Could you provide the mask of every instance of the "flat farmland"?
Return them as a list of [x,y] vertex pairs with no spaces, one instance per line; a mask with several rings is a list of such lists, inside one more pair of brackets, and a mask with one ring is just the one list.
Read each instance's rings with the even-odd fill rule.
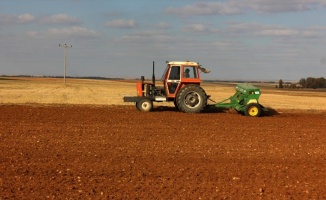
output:
[[[321,91],[279,90],[269,86],[262,86],[261,104],[273,110],[258,118],[247,117],[227,110],[211,109],[198,114],[189,114],[176,111],[171,103],[155,104],[153,112],[146,113],[137,111],[132,103],[123,103],[122,97],[126,95],[135,95],[135,81],[86,80],[68,79],[65,86],[62,79],[38,78],[2,78],[0,82],[0,199],[326,199],[325,191],[326,183],[326,93]],[[234,93],[234,85],[204,83],[203,87],[213,100],[218,101],[224,100]]]
[[[65,104],[104,105],[133,105],[133,103],[124,103],[122,99],[125,96],[132,96],[136,95],[135,81],[121,81],[99,80],[77,79],[66,79],[66,84],[64,84],[63,79],[49,78],[0,78],[0,103],[5,104]],[[326,90],[322,91],[314,90],[285,90],[275,89],[274,86],[263,85],[262,89],[262,94],[260,98],[260,103],[266,107],[278,110],[295,110],[326,111]],[[207,94],[211,95],[211,99],[217,102],[221,101],[231,96],[235,93],[235,84],[230,84],[208,83],[204,82],[202,86],[205,90]],[[174,107],[173,103],[158,103],[153,106],[169,106]]]

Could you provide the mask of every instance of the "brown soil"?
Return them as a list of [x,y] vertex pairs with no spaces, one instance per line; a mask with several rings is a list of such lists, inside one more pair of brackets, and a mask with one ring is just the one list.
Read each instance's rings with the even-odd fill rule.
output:
[[326,112],[312,113],[285,112],[256,118],[248,117],[232,112],[214,111],[198,114],[189,114],[178,112],[171,108],[159,107],[149,113],[138,112],[134,106],[59,106],[25,105],[0,105],[0,112],[0,199],[165,199],[310,199],[326,199],[326,116]]

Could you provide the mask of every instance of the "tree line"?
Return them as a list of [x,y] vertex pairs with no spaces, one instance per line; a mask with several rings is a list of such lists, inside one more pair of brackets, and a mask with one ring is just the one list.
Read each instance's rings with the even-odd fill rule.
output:
[[306,78],[301,78],[299,82],[295,84],[296,83],[284,83],[282,79],[279,80],[279,82],[278,86],[275,87],[277,88],[294,88],[292,89],[299,88],[311,88],[315,89],[320,88],[326,88],[326,79],[323,77],[317,78],[310,77]]
[[317,78],[310,77],[306,78],[301,78],[299,82],[300,85],[304,88],[314,88],[312,89],[321,88],[326,88],[326,79],[323,77]]

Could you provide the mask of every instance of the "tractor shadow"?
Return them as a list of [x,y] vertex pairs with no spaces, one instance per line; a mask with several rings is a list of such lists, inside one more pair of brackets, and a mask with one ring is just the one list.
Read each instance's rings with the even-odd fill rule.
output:
[[175,112],[179,110],[174,107],[168,106],[156,106],[158,107],[154,107],[152,111],[153,112],[159,112],[174,111]]
[[276,110],[270,107],[267,107],[265,111],[262,111],[262,116],[271,116],[280,115],[280,113]]
[[[239,114],[244,116],[246,115],[242,112],[239,112],[233,109],[229,108],[220,108],[213,106],[209,106],[211,107],[207,107],[200,113],[224,113],[235,114]],[[268,107],[269,108],[262,108],[261,114],[260,117],[271,116],[279,115],[279,112],[276,110],[272,108]]]
[[[244,115],[244,113],[240,112],[238,112],[235,110],[227,108],[220,108],[213,106],[207,106],[200,112],[203,113],[224,113],[235,114],[239,114]],[[152,112],[180,112],[177,108],[169,106],[158,106],[153,109]],[[279,115],[279,112],[276,110],[272,108],[268,107],[269,108],[264,108],[262,111],[261,117]]]

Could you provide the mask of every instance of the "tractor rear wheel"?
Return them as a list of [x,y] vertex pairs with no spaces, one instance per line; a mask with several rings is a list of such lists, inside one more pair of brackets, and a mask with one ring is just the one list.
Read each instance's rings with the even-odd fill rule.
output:
[[179,109],[175,98],[174,103],[174,105],[177,110],[179,111],[181,109]]
[[197,113],[201,111],[206,106],[207,102],[207,96],[205,92],[200,86],[196,85],[188,85],[182,88],[181,88],[176,97],[176,103],[179,110],[188,113]]
[[250,103],[252,104],[248,104],[246,107],[245,111],[244,111],[246,116],[259,117],[261,114],[261,106],[260,108],[259,104],[255,103]]
[[136,103],[136,107],[139,111],[148,112],[152,110],[153,106],[153,102],[151,100],[147,99],[144,99],[140,100],[140,101]]

